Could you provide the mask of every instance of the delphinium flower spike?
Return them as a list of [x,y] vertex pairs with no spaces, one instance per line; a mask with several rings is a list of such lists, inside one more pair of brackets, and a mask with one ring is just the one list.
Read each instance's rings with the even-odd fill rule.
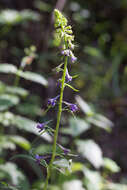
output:
[[[55,9],[54,12],[54,24],[55,28],[54,39],[54,44],[60,47],[61,47],[61,49],[62,63],[55,68],[55,70],[58,74],[58,72],[62,73],[62,77],[58,80],[59,85],[60,95],[58,95],[54,98],[49,98],[48,101],[48,109],[53,108],[54,108],[57,102],[58,102],[57,120],[55,129],[51,129],[53,130],[53,143],[52,154],[49,163],[47,163],[47,175],[44,186],[43,190],[47,190],[48,186],[49,179],[50,179],[54,161],[57,158],[56,147],[58,144],[63,152],[61,157],[69,155],[70,150],[65,148],[57,143],[57,141],[59,130],[60,123],[62,111],[63,111],[63,103],[65,103],[67,107],[73,113],[77,111],[78,109],[77,105],[63,101],[63,97],[64,89],[66,86],[71,88],[71,89],[76,91],[69,83],[71,82],[73,77],[69,74],[68,69],[68,63],[75,63],[77,59],[73,51],[75,46],[74,45],[74,38],[72,28],[68,23],[67,19],[64,16],[59,10]],[[39,129],[39,132],[43,131],[45,128],[46,123],[38,123],[37,125],[37,129]],[[41,160],[42,158],[43,160],[43,156],[36,155],[35,157],[38,164]]]

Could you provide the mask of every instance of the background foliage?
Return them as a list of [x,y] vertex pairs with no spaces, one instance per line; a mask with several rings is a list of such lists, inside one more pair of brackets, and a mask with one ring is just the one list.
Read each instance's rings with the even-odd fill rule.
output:
[[[48,133],[38,139],[34,144],[33,139],[37,138],[36,123],[38,121],[43,122],[57,115],[51,110],[46,117],[43,114],[46,107],[48,97],[54,97],[57,93],[56,83],[57,79],[52,71],[53,68],[57,66],[60,61],[53,38],[53,27],[52,12],[55,6],[62,10],[67,17],[74,30],[76,45],[75,53],[78,58],[78,63],[74,65],[71,70],[71,75],[79,75],[73,82],[73,86],[80,90],[79,96],[68,90],[65,91],[65,100],[69,100],[77,103],[80,108],[76,119],[69,115],[63,114],[62,119],[62,124],[65,128],[61,128],[59,142],[63,144],[79,156],[72,159],[72,173],[68,172],[69,166],[65,159],[57,164],[66,175],[55,173],[49,189],[54,190],[64,189],[87,190],[122,190],[127,189],[126,182],[127,169],[126,156],[126,137],[127,133],[126,126],[127,123],[126,118],[126,94],[127,90],[126,83],[127,76],[126,59],[127,47],[126,43],[127,29],[127,4],[126,0],[108,0],[104,2],[97,0],[57,1],[28,0],[17,1],[15,0],[1,0],[0,5],[0,182],[1,189],[18,189],[27,190],[31,189],[36,190],[42,189],[43,182],[45,178],[45,169],[39,166],[35,163],[33,153],[44,154],[51,151],[51,137]],[[23,71],[20,70],[20,64],[24,62],[27,63]],[[50,126],[54,127],[53,122]],[[32,60],[28,59],[32,56]]]

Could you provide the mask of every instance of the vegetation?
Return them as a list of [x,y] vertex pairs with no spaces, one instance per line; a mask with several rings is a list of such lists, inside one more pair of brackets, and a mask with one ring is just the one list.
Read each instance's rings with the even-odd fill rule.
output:
[[24,0],[20,3],[2,0],[0,4],[0,110],[0,189],[17,190],[97,190],[127,190],[126,171],[126,72],[126,24],[127,20],[126,15],[127,4],[124,0],[101,2],[99,0],[85,1],[57,1],[56,5],[52,2],[36,0],[32,1]]

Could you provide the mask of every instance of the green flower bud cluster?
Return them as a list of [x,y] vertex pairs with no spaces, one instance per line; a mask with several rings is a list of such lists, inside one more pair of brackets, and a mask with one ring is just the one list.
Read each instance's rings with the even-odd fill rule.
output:
[[73,43],[74,39],[74,35],[71,34],[73,34],[72,27],[69,25],[67,26],[68,21],[67,20],[61,13],[59,10],[55,9],[54,11],[55,27],[56,29],[54,35],[54,41],[56,46],[60,46],[60,45],[62,46],[62,50],[70,49],[74,49],[74,45]]

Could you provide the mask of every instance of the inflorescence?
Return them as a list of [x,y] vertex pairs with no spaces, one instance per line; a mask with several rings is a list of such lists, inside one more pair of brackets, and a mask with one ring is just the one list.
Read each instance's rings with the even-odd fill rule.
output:
[[[73,63],[75,63],[77,61],[77,57],[75,56],[73,51],[75,46],[74,47],[73,41],[74,43],[74,38],[72,30],[72,27],[69,25],[67,25],[68,22],[66,18],[61,14],[59,10],[55,9],[54,12],[55,28],[54,39],[55,45],[61,47],[61,55],[63,59],[63,62],[59,65],[58,65],[55,70],[58,74],[58,72],[62,73],[62,77],[59,79],[58,80],[57,86],[59,87],[60,91],[60,95],[57,95],[56,97],[48,99],[47,105],[49,109],[52,108],[54,108],[57,104],[58,102],[58,108],[57,119],[56,128],[54,131],[54,138],[52,154],[50,162],[48,166],[46,182],[45,183],[44,190],[46,190],[47,189],[48,181],[51,175],[51,171],[54,160],[56,157],[56,145],[58,145],[61,149],[63,153],[61,153],[65,156],[69,154],[70,150],[57,143],[58,132],[60,124],[61,114],[63,110],[64,110],[63,105],[65,105],[66,110],[71,111],[69,112],[74,113],[78,110],[78,106],[75,104],[67,102],[63,100],[63,94],[65,86],[69,87],[74,90],[77,91],[77,90],[73,88],[70,84],[70,81],[71,83],[73,77],[69,74],[68,68],[67,66],[68,62]],[[40,132],[45,130],[46,125],[48,125],[48,122],[43,122],[45,123],[38,123],[36,127],[39,131]],[[44,156],[40,156],[37,154],[36,153],[35,158],[37,163],[40,164],[42,158],[43,160],[44,158]]]

